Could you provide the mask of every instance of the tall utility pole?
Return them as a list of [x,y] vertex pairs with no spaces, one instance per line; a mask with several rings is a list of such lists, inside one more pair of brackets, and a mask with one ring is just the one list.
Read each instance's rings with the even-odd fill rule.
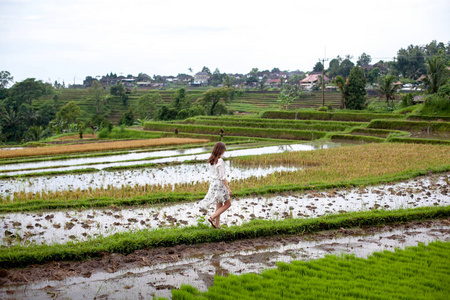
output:
[[324,61],[328,61],[329,60],[324,58],[322,59],[323,60],[319,59],[319,63],[321,60],[322,64],[322,106],[325,106],[324,97]]

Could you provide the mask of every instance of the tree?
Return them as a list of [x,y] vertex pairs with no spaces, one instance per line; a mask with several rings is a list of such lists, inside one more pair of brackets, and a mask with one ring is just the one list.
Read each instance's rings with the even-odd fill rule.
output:
[[221,74],[219,69],[217,67],[211,77],[211,85],[216,86],[217,86],[222,83],[225,76],[225,74]]
[[424,78],[423,81],[428,93],[433,94],[437,93],[439,87],[443,85],[447,82],[448,76],[448,72],[443,60],[440,56],[437,55],[432,58],[427,60],[426,68],[427,70],[427,77]]
[[278,68],[273,68],[271,71],[272,75],[274,73],[280,73],[280,69]]
[[266,77],[264,77],[259,83],[258,85],[259,91],[263,92],[266,88]]
[[152,95],[148,93],[138,98],[138,101],[135,108],[136,113],[139,119],[150,119],[154,118],[156,110],[156,105],[152,100]]
[[104,97],[104,92],[103,88],[97,80],[93,80],[92,84],[88,91],[95,103],[96,109],[96,113],[100,112],[99,111],[99,108],[102,101],[103,95]]
[[166,105],[164,105],[158,110],[157,115],[157,119],[163,121],[167,121],[176,119],[178,112],[177,110],[173,108]]
[[40,140],[43,134],[43,130],[41,126],[30,126],[32,127],[28,128],[26,135],[26,138],[27,140],[36,141]]
[[70,101],[57,112],[56,117],[56,121],[59,131],[64,130],[68,128],[70,124],[76,123],[78,117],[79,118],[82,114],[82,112],[78,105],[74,101]]
[[348,82],[348,88],[346,98],[346,104],[347,108],[352,109],[357,109],[359,110],[364,108],[365,103],[366,89],[365,90],[366,81],[363,70],[359,66],[355,66],[351,71],[349,75]]
[[281,108],[287,110],[288,108],[298,96],[299,95],[299,91],[297,86],[287,86],[281,90],[279,94],[277,102],[280,102]]
[[340,67],[340,65],[341,61],[339,56],[338,58],[332,59],[329,64],[328,75],[331,77],[335,77],[339,75]]
[[209,68],[205,66],[203,67],[201,72],[205,72],[209,75],[211,75],[211,72]]
[[128,98],[128,97],[126,94],[126,90],[121,81],[119,81],[115,86],[111,86],[110,90],[110,94],[114,96],[119,96],[124,106],[126,106]]
[[178,111],[183,109],[187,109],[190,105],[190,98],[188,94],[187,96],[186,90],[183,88],[176,90],[173,96],[172,107],[176,109]]
[[28,78],[21,82],[16,83],[10,90],[10,92],[12,103],[11,103],[15,110],[17,111],[22,104],[25,103],[32,105],[32,100],[37,99],[43,95],[51,93],[52,89],[51,84],[49,90],[45,84],[39,80],[35,80],[35,78]]
[[9,83],[13,81],[13,76],[11,76],[10,72],[6,71],[0,71],[0,88],[7,88],[9,84]]
[[19,110],[20,114],[23,116],[24,120],[24,124],[28,126],[32,126],[36,124],[35,123],[40,117],[40,112],[29,105],[25,103],[23,104],[22,104]]
[[351,60],[347,58],[343,60],[340,65],[338,75],[340,75],[344,77],[344,78],[348,77],[351,71],[354,67],[355,66],[353,62],[349,61]]
[[385,96],[387,106],[389,106],[389,100],[392,100],[392,107],[393,105],[393,100],[395,99],[395,95],[398,91],[402,85],[395,83],[399,80],[393,75],[385,75],[387,76],[382,76],[379,81],[379,86],[377,90],[380,94],[381,97]]
[[397,75],[402,75],[407,78],[416,79],[420,77],[421,75],[426,73],[425,58],[425,52],[421,47],[417,46],[410,45],[405,49],[401,48],[397,53],[397,61],[392,64]]
[[233,89],[222,87],[218,88],[211,89],[203,93],[203,95],[198,101],[205,109],[209,115],[219,115],[226,112],[225,106],[221,103],[228,103],[230,100],[230,95]]
[[11,140],[20,141],[23,135],[25,127],[23,123],[23,116],[19,113],[12,109],[8,109],[3,111],[1,116],[2,126],[2,132],[6,135],[7,140]]
[[374,84],[380,76],[381,74],[381,70],[377,67],[376,67],[370,71],[367,75],[367,82],[371,84]]
[[322,72],[324,66],[323,65],[320,61],[316,63],[312,71],[315,72]]
[[132,108],[129,108],[122,116],[120,120],[119,121],[118,125],[132,126],[134,124],[135,120],[134,112],[133,112]]
[[36,123],[37,125],[45,127],[50,123],[50,121],[54,119],[56,115],[57,111],[57,110],[56,106],[52,100],[47,100],[41,104],[38,109],[39,113],[39,116]]
[[367,53],[361,53],[363,54],[359,57],[358,58],[357,65],[361,67],[365,67],[369,65],[370,65],[372,58],[371,60],[371,56],[366,54]]
[[234,78],[232,78],[228,75],[225,75],[225,76],[222,82],[223,86],[230,88],[232,87],[234,80]]
[[338,75],[335,80],[336,83],[338,88],[341,93],[342,97],[341,98],[341,108],[346,109],[346,100],[348,92],[348,90],[349,82],[348,77],[346,81],[341,75]]

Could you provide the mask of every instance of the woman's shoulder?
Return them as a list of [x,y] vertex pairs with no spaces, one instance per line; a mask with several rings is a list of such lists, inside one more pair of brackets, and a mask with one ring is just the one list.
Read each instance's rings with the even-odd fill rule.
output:
[[224,162],[222,158],[219,158],[217,162],[217,164],[224,164]]

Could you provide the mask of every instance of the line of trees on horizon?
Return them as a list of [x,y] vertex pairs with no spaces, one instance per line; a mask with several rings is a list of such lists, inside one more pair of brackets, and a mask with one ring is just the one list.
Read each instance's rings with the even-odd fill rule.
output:
[[[99,128],[103,127],[112,128],[110,122],[101,114],[100,107],[112,99],[118,99],[127,110],[123,115],[119,123],[129,125],[151,119],[164,120],[183,119],[198,115],[219,115],[228,113],[226,103],[239,96],[242,90],[237,89],[233,78],[216,70],[214,80],[215,87],[204,92],[202,96],[194,101],[184,86],[175,90],[171,104],[163,106],[159,93],[147,93],[139,98],[136,105],[129,108],[127,90],[120,81],[109,88],[109,92],[95,79],[89,89],[89,100],[93,101],[96,109],[95,116],[92,120],[81,119],[83,112],[76,102],[70,101],[62,106],[57,106],[58,96],[57,90],[63,88],[60,84],[52,84],[31,78],[13,84],[13,76],[7,71],[0,71],[0,140],[7,142],[35,141],[63,132],[81,132],[89,125],[94,124]],[[405,83],[421,81],[425,94],[442,107],[448,107],[450,88],[449,78],[450,56],[450,42],[446,45],[433,41],[425,46],[411,46],[399,50],[397,59],[392,62],[371,64],[371,56],[365,53],[358,57],[356,65],[351,62],[352,57],[348,56],[331,60],[328,70],[324,70],[326,75],[332,78],[332,82],[342,94],[341,108],[360,109],[365,108],[367,84],[372,85],[386,101],[388,106],[400,88],[399,80]],[[280,81],[279,98],[281,108],[287,109],[292,102],[301,95],[299,84],[303,74],[295,74],[288,78]],[[266,82],[260,75],[266,72],[253,68],[245,79],[253,84],[257,90],[264,91]],[[323,67],[319,62],[312,71],[321,72]],[[275,67],[269,74],[278,74],[282,71]],[[39,101],[38,105],[34,102],[44,96],[49,100]],[[204,67],[203,72],[209,72],[208,68]],[[409,104],[413,103],[410,95]]]

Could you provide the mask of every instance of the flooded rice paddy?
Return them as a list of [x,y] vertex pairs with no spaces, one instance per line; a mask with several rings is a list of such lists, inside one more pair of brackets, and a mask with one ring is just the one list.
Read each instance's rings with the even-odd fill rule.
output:
[[[322,192],[294,193],[263,197],[249,197],[232,200],[232,206],[221,216],[222,223],[229,226],[238,225],[253,219],[278,220],[288,218],[310,218],[325,215],[353,211],[364,211],[376,209],[392,209],[450,205],[450,190],[449,185],[450,173],[445,174],[431,175],[403,182],[378,186],[362,188],[333,190]],[[4,214],[0,216],[0,235],[2,239],[0,243],[5,246],[17,244],[38,243],[65,243],[71,240],[79,241],[125,231],[165,227],[184,226],[196,225],[203,216],[213,213],[213,208],[205,210],[200,200],[196,202],[146,207],[134,207],[122,208],[57,211],[33,213],[29,212]]]
[[[22,178],[15,178],[0,180],[0,196],[6,198],[11,197],[16,192],[50,192],[66,190],[83,190],[127,186],[132,187],[138,185],[173,185],[176,183],[191,183],[204,182],[209,180],[209,172],[206,164],[190,164],[184,165],[167,166],[155,168],[148,168],[118,171],[102,171],[94,173],[60,175],[52,176],[45,176]],[[230,166],[230,162],[226,162],[227,172],[229,173],[228,180],[236,180],[248,178],[254,176],[258,177],[265,176],[278,172],[288,172],[300,170],[296,167],[273,166],[252,168],[250,167],[234,167]]]
[[416,246],[420,243],[428,244],[433,241],[450,241],[450,221],[445,220],[419,222],[366,228],[344,229],[313,234],[257,239],[227,243],[218,243],[188,246],[180,245],[175,247],[140,250],[126,256],[116,254],[106,255],[101,258],[80,262],[49,263],[43,266],[36,266],[31,268],[6,271],[4,284],[0,287],[0,298],[5,299],[27,298],[44,299],[148,299],[154,296],[171,298],[171,289],[179,288],[183,283],[191,285],[203,291],[213,284],[215,275],[226,276],[230,274],[259,273],[268,268],[275,268],[277,262],[290,262],[296,260],[304,261],[321,258],[329,254],[347,253],[364,258],[373,253],[386,250],[402,249],[408,246]]
[[[191,160],[206,160],[210,154],[211,148],[195,148],[191,149],[169,150],[162,151],[142,152],[135,152],[119,155],[57,160],[26,163],[20,163],[9,165],[0,165],[0,175],[19,175],[39,172],[60,171],[67,171],[76,169],[89,168],[93,167],[100,170],[112,167],[134,166],[135,165],[150,163],[158,163],[181,162]],[[346,144],[330,142],[310,142],[312,143],[281,145],[247,149],[236,149],[228,150],[225,154],[226,157],[233,157],[249,155],[257,155],[284,152],[287,151],[310,151],[320,149],[332,148],[341,146]]]

